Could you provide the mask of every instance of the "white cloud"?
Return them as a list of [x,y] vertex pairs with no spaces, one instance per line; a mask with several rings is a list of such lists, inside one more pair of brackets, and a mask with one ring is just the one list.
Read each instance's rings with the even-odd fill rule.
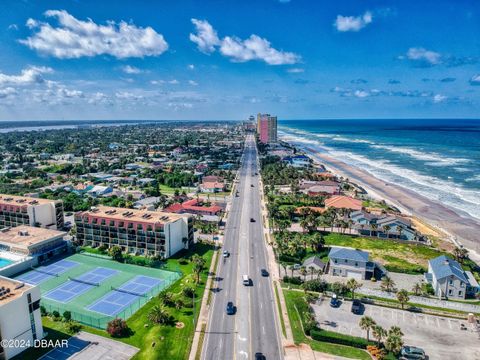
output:
[[199,83],[193,80],[189,80],[188,83],[193,86],[197,86],[198,84]]
[[429,65],[436,65],[440,63],[442,61],[441,54],[438,53],[433,51],[427,50],[421,47],[417,48],[410,48],[407,53],[407,57],[409,60],[418,61],[422,62]]
[[117,24],[113,21],[109,21],[104,25],[98,25],[90,19],[86,21],[79,20],[64,10],[49,10],[44,13],[46,17],[57,19],[59,25],[56,27],[49,24],[32,19],[27,19],[27,26],[33,30],[37,30],[33,35],[19,41],[23,44],[43,55],[48,55],[60,58],[68,58],[91,57],[99,55],[109,55],[118,58],[157,56],[168,50],[168,45],[163,36],[150,27],[143,28],[123,21]]
[[9,84],[12,85],[27,85],[46,82],[44,78],[43,79],[43,74],[52,73],[54,70],[48,67],[43,67],[31,66],[26,68],[21,71],[20,75],[7,75],[0,72],[0,86]]
[[354,92],[354,96],[361,98],[364,98],[369,96],[370,95],[369,92],[362,90],[357,90]]
[[8,98],[9,97],[17,94],[17,90],[12,87],[7,87],[3,89],[0,89],[0,99]]
[[121,68],[124,73],[129,74],[139,74],[143,72],[144,71],[136,67],[128,65],[126,65]]
[[111,104],[111,102],[108,96],[105,94],[101,92],[97,92],[90,95],[87,102],[90,104],[95,104],[93,105],[102,104]]
[[448,99],[448,97],[440,94],[437,94],[433,96],[433,102],[436,103],[440,103]]
[[302,68],[291,68],[286,70],[288,71],[286,72],[291,73],[303,73],[304,71],[304,69]]
[[342,32],[346,32],[351,31],[357,32],[372,22],[373,18],[371,11],[366,11],[363,15],[359,16],[346,16],[338,15],[334,23],[334,25],[338,31]]
[[13,23],[14,24],[10,24],[8,27],[9,30],[18,30],[18,28],[17,24]]
[[234,36],[226,36],[220,40],[214,28],[205,20],[192,19],[192,23],[196,26],[197,34],[190,34],[190,40],[197,44],[199,50],[206,53],[212,53],[219,47],[220,53],[235,62],[244,62],[252,60],[261,60],[270,65],[294,64],[300,61],[300,56],[294,53],[281,51],[273,48],[268,40],[253,34],[248,38],[244,40]]
[[115,95],[116,98],[122,100],[139,100],[143,99],[143,96],[141,95],[135,94],[131,92],[125,91],[119,91],[121,92],[116,92]]
[[480,86],[480,74],[477,74],[473,76],[469,81],[470,85],[471,85],[478,86],[476,85]]
[[216,46],[220,45],[220,41],[217,34],[216,30],[205,20],[191,19],[196,28],[197,34],[190,33],[189,37],[192,42],[196,43],[199,50],[205,53],[211,53],[215,51]]
[[190,64],[187,66],[189,70],[194,70],[195,69],[195,65],[194,64]]
[[167,80],[169,81],[163,80],[152,80],[149,82],[153,85],[167,84],[176,85],[180,84],[180,81],[176,80],[178,79],[173,79],[171,80]]

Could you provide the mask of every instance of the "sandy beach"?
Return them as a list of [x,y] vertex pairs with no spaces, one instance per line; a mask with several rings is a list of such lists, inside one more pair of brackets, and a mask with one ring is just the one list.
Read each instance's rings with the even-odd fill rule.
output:
[[449,235],[451,240],[461,244],[470,251],[472,259],[478,263],[480,262],[480,221],[467,214],[461,214],[439,203],[398,185],[380,180],[364,170],[348,165],[340,160],[319,152],[311,148],[303,148],[313,159],[322,164],[332,172],[349,179],[361,186],[374,198],[381,198],[400,209],[404,213],[415,216],[432,226],[437,228]]

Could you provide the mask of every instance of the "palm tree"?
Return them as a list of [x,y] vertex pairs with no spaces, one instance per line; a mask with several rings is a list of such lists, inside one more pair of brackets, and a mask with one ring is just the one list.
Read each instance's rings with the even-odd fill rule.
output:
[[415,283],[415,284],[412,289],[413,293],[417,296],[419,296],[421,294],[422,290],[422,285],[419,283]]
[[361,287],[362,287],[362,284],[357,282],[354,278],[351,278],[347,281],[346,286],[351,292],[352,296],[352,301],[354,298],[354,292]]
[[386,331],[379,325],[374,325],[372,328],[372,333],[373,337],[377,340],[377,346],[380,347],[380,344],[382,340],[386,335]]
[[200,274],[203,270],[206,262],[205,259],[197,254],[194,254],[192,257],[192,261],[194,265],[193,267],[193,271],[196,277],[196,283],[199,283],[200,281]]
[[404,335],[400,327],[396,326],[391,326],[389,330],[388,331],[388,335],[397,335],[401,337],[404,336]]
[[360,328],[365,331],[366,331],[366,336],[367,342],[369,342],[369,335],[370,331],[376,324],[374,320],[371,317],[367,316],[363,316],[360,321],[359,324]]
[[184,300],[180,297],[177,297],[175,301],[175,307],[178,311],[179,310],[183,307],[185,306]]
[[159,305],[155,305],[150,311],[148,315],[148,319],[153,323],[158,324],[163,324],[167,323],[170,317],[170,316],[164,307]]
[[304,279],[304,283],[306,280],[307,270],[304,266],[302,266],[299,271],[300,271],[300,273],[303,277]]
[[316,270],[317,275],[317,279],[319,279],[322,274],[323,276],[323,270],[321,269],[317,269],[319,270]]
[[392,335],[388,335],[388,336],[385,341],[385,349],[397,355],[401,350],[403,345],[403,341],[401,336],[393,334]]
[[395,282],[387,275],[388,276],[384,276],[381,281],[381,289],[388,292],[392,292],[395,288]]
[[[372,235],[372,231],[375,232],[376,232],[376,231],[378,227],[378,225],[374,223],[370,225],[370,230],[371,228],[370,235],[371,237]],[[378,236],[378,233],[375,235]]]
[[462,247],[456,247],[453,252],[455,258],[459,263],[463,263],[464,261],[468,256],[468,250]]
[[309,266],[309,268],[308,268],[310,271],[311,279],[313,279],[314,274],[316,270],[314,266]]
[[404,305],[409,302],[409,296],[407,290],[403,289],[399,291],[398,291],[396,295],[397,295],[397,300],[400,302],[402,310],[404,309]]
[[162,304],[166,306],[171,306],[169,305],[173,304],[173,294],[170,292],[163,290],[165,291],[161,291],[158,296]]
[[386,233],[387,237],[388,239],[389,237],[389,232],[391,228],[391,226],[389,225],[384,225],[382,228],[385,233]]

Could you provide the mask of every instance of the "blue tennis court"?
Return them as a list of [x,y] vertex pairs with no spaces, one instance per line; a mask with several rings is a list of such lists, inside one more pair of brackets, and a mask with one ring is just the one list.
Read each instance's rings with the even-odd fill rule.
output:
[[110,277],[118,273],[118,271],[108,268],[98,267],[74,279],[71,279],[45,294],[44,297],[48,299],[63,303],[66,303],[96,286]]
[[146,294],[152,289],[161,284],[163,280],[145,276],[139,275],[127,282],[117,289],[112,289],[112,291],[106,294],[87,308],[89,310],[109,316],[113,316],[121,312],[125,308]]
[[16,278],[16,279],[29,284],[37,285],[43,282],[59,275],[79,265],[77,262],[65,260],[62,260],[46,266],[42,266],[23,274]]

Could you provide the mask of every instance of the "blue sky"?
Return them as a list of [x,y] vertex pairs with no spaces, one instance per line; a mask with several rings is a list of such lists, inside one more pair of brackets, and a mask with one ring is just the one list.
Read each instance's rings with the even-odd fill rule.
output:
[[363,118],[393,118],[478,117],[480,109],[480,4],[476,1],[332,1],[287,0],[241,1],[127,1],[96,1],[4,1],[0,21],[0,120],[61,119],[241,119],[258,112],[275,113],[280,119]]

